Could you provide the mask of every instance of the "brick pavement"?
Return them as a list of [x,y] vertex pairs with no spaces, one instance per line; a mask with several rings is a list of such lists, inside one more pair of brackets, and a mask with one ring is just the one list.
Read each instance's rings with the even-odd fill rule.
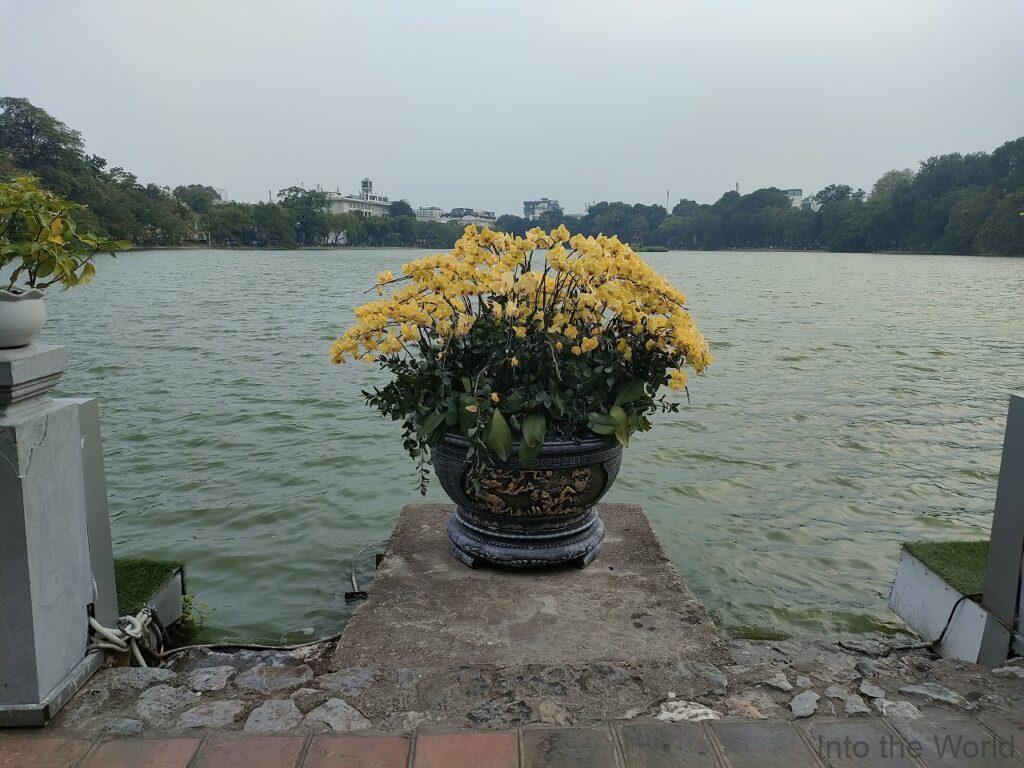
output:
[[698,723],[665,723],[654,721],[618,721],[601,727],[529,728],[508,731],[442,732],[422,730],[406,735],[364,734],[259,735],[243,733],[185,732],[163,737],[96,738],[43,731],[12,731],[0,733],[0,768],[824,768],[885,766],[889,768],[1024,768],[1024,717],[984,714],[977,717],[946,710],[928,710],[922,719],[905,722],[872,717],[799,721],[721,721]]

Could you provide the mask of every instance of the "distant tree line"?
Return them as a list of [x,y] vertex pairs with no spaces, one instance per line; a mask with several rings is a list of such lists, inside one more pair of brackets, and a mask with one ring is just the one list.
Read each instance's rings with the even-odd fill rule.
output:
[[[893,169],[882,176],[868,193],[843,185],[829,185],[814,196],[818,210],[795,207],[781,189],[765,188],[744,195],[730,191],[711,205],[683,199],[669,212],[664,206],[607,202],[592,205],[582,217],[549,212],[535,222],[511,215],[499,217],[496,227],[515,234],[537,225],[549,230],[561,223],[584,234],[612,233],[636,246],[675,249],[824,249],[836,251],[895,251],[966,254],[1024,255],[1024,137],[1003,144],[991,153],[946,154],[924,160],[917,171]],[[407,202],[393,202],[389,218],[331,213],[326,193],[294,186],[279,191],[276,201],[255,204],[223,201],[215,188],[197,184],[169,188],[140,183],[135,176],[97,156],[85,154],[81,135],[24,98],[0,97],[0,179],[31,172],[53,191],[88,206],[82,224],[91,229],[144,246],[207,242],[213,245],[289,247],[316,245],[350,245],[448,247],[461,234],[462,225],[418,221]]]
[[669,213],[663,206],[604,202],[591,206],[583,217],[547,213],[534,222],[515,216],[501,216],[496,225],[503,230],[518,233],[537,225],[548,230],[564,222],[569,229],[587,234],[613,233],[635,245],[664,247],[670,249],[824,249],[843,252],[886,251],[963,254],[1024,255],[1024,137],[1001,145],[994,153],[950,154],[925,159],[916,173],[908,169],[888,171],[874,185],[870,193],[844,185],[830,185],[814,195],[819,211],[793,206],[787,195],[777,188],[760,189],[743,196],[732,190],[710,205],[682,199]]
[[392,218],[364,218],[352,213],[331,214],[326,193],[294,186],[278,191],[276,202],[244,203],[223,201],[216,188],[198,184],[170,188],[140,183],[137,178],[120,167],[108,168],[106,159],[85,153],[82,135],[23,98],[0,97],[0,180],[28,173],[39,177],[46,188],[88,207],[80,219],[84,227],[145,246],[208,242],[213,245],[289,247],[328,244],[448,247],[462,234],[461,225],[417,221],[409,204],[399,200],[391,205]]

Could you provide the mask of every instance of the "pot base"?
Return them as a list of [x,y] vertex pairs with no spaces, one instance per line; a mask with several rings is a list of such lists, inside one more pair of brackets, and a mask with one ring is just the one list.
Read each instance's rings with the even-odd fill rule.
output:
[[582,524],[571,529],[554,533],[496,533],[470,524],[461,515],[461,509],[457,504],[446,526],[453,556],[471,567],[484,563],[516,568],[532,568],[564,564],[570,564],[583,568],[596,558],[605,534],[605,527],[593,507]]

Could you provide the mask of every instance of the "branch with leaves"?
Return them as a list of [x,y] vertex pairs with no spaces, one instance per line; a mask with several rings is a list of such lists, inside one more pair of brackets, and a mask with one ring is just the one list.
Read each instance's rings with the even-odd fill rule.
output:
[[79,232],[75,216],[83,207],[41,188],[34,177],[24,176],[0,184],[0,271],[14,265],[6,281],[6,291],[17,292],[34,288],[42,290],[59,283],[66,289],[91,282],[96,272],[93,260],[98,253],[114,254],[131,246],[128,242],[109,239],[91,232]]

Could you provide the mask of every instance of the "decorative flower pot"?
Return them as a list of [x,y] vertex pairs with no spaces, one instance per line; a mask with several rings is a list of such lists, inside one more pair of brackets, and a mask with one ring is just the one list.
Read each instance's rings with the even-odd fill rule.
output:
[[570,563],[583,567],[595,559],[604,536],[604,526],[594,507],[612,484],[620,467],[622,448],[615,440],[545,441],[535,461],[525,468],[515,455],[485,467],[475,486],[470,476],[466,440],[450,433],[433,450],[433,462],[439,481],[456,506],[447,526],[454,556],[473,567],[480,561],[521,568]]
[[44,292],[36,288],[31,288],[19,293],[14,293],[0,288],[0,348],[9,348],[26,346],[34,340],[46,323],[47,313],[43,299]]

